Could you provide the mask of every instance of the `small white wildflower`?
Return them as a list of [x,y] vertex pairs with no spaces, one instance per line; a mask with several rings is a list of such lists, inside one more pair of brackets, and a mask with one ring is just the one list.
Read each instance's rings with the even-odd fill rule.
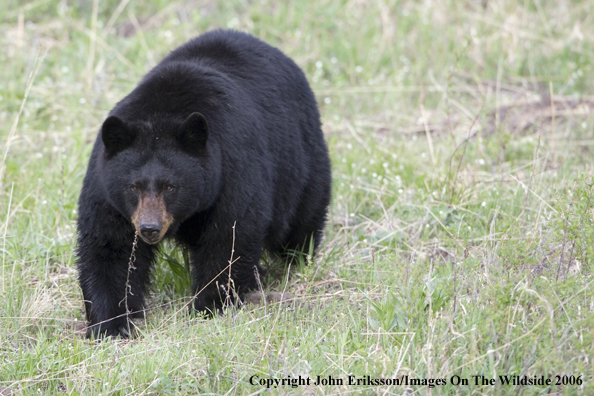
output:
[[84,104],[86,103],[86,99],[84,98],[80,98],[79,101],[80,104]]
[[349,143],[348,142],[347,147],[349,150],[353,148],[351,147],[353,147],[351,143]]
[[238,26],[239,24],[239,19],[236,17],[233,18],[227,22],[227,27],[230,28],[234,28]]
[[344,156],[342,159],[342,163],[346,163],[347,161],[347,160]]
[[324,102],[325,104],[329,104],[331,103],[331,99],[330,97],[326,97],[325,99],[324,97]]
[[483,207],[487,206],[486,205],[486,203],[484,200],[481,205]]
[[356,66],[355,69],[355,70],[357,73],[361,73],[363,70],[364,69],[360,66]]
[[398,193],[402,194],[404,192],[402,191],[404,190],[400,189],[399,188]]
[[331,63],[334,64],[336,64],[338,60],[337,59],[336,57],[332,57],[331,59]]
[[317,60],[319,61],[316,61],[315,65],[317,69],[322,69],[323,66],[323,62],[321,60]]

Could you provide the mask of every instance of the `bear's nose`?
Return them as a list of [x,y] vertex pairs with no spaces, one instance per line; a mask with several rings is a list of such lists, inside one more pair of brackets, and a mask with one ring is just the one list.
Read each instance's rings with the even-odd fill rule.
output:
[[147,240],[153,240],[157,239],[161,230],[158,224],[144,224],[140,226],[140,231],[142,236]]

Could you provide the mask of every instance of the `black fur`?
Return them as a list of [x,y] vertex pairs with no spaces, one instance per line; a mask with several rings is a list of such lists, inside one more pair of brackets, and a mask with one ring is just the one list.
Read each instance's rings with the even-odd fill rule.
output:
[[[125,336],[129,327],[124,301],[128,266],[135,230],[131,219],[139,204],[139,193],[161,198],[173,220],[164,236],[174,239],[189,249],[193,268],[193,289],[196,294],[227,265],[230,258],[235,224],[235,256],[240,258],[232,267],[233,282],[240,296],[257,287],[255,270],[262,273],[259,263],[262,248],[281,253],[289,249],[309,249],[309,241],[313,240],[315,249],[320,241],[330,198],[331,177],[329,156],[322,132],[316,101],[304,75],[295,63],[276,49],[247,34],[231,31],[214,31],[200,36],[175,50],[145,76],[138,86],[110,112],[94,145],[79,201],[78,236],[78,270],[89,326],[88,336]],[[157,247],[139,238],[134,269],[130,273],[130,291],[127,302],[130,312],[142,311]],[[197,311],[215,311],[221,307],[221,291],[215,284],[227,284],[227,271],[195,297],[194,306]]]

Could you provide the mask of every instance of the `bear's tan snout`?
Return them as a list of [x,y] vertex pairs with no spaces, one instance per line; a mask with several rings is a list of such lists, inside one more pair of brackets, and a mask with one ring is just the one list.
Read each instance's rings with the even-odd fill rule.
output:
[[163,198],[160,194],[141,194],[137,208],[131,219],[136,229],[137,234],[147,243],[151,244],[155,244],[161,241],[173,221],[172,215],[168,213]]

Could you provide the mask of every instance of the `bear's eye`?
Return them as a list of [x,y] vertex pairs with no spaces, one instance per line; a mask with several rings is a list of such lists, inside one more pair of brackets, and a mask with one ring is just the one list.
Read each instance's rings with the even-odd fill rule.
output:
[[174,186],[170,185],[165,185],[165,190],[171,192],[169,191],[173,191],[174,190]]
[[132,185],[129,187],[132,192],[136,192],[137,191],[137,187],[136,185]]

